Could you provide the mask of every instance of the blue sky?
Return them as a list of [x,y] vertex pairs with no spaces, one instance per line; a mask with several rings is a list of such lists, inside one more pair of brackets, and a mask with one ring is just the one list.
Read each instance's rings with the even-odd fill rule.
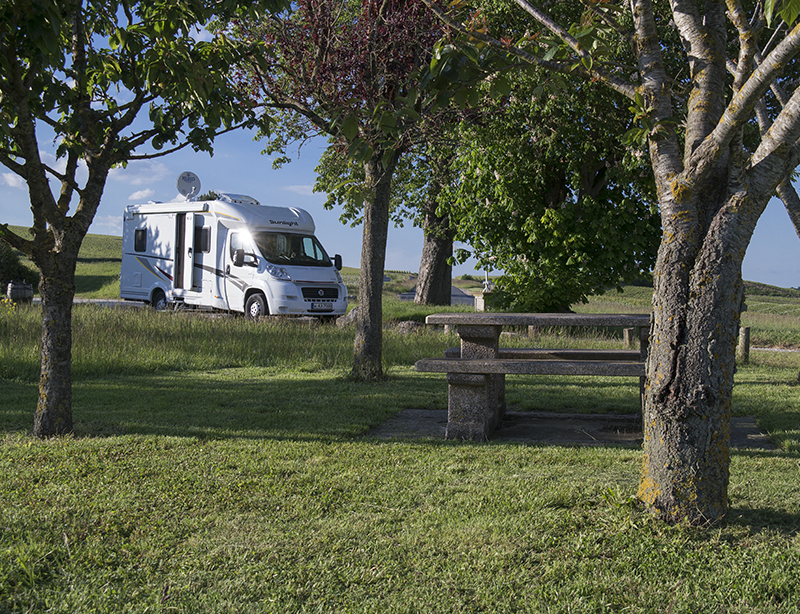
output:
[[[217,141],[214,156],[187,150],[149,161],[133,162],[125,169],[115,169],[109,178],[101,203],[90,232],[98,234],[121,234],[122,213],[125,206],[150,200],[169,201],[177,197],[176,180],[181,171],[191,170],[200,177],[203,191],[212,190],[250,195],[263,204],[300,207],[310,212],[316,223],[318,237],[331,255],[340,253],[346,266],[359,267],[362,230],[340,224],[338,211],[326,211],[323,207],[325,195],[311,193],[315,177],[314,170],[325,141],[313,141],[290,153],[295,160],[278,170],[272,170],[271,158],[261,155],[261,144],[253,141],[251,133],[239,132],[221,136]],[[780,201],[774,198],[759,222],[744,262],[744,279],[785,287],[800,287],[800,241]],[[390,227],[385,269],[417,272],[422,246],[422,231],[408,224],[402,228]],[[0,166],[0,223],[29,226],[32,220],[25,186],[10,172]],[[475,274],[472,262],[455,268],[455,275]]]

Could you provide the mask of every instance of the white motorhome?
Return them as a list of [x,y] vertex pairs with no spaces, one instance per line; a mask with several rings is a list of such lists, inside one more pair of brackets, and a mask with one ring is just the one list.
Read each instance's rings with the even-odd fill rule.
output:
[[266,315],[308,315],[331,318],[344,314],[347,308],[348,292],[340,274],[342,257],[335,255],[333,263],[314,234],[315,224],[309,213],[299,208],[263,206],[251,197],[231,194],[219,194],[215,200],[154,203],[126,206],[123,219],[123,248],[120,283],[120,298],[144,301],[161,310],[171,305],[240,312],[251,318]]

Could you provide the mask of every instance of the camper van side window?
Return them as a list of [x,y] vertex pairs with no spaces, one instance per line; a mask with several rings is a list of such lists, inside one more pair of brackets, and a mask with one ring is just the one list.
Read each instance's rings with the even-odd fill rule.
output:
[[142,252],[146,251],[146,229],[136,229],[134,233],[134,251],[138,252]]
[[211,228],[207,226],[208,227],[195,227],[195,238],[194,240],[195,250],[205,253],[209,253],[211,248]]
[[234,233],[231,235],[230,250],[230,257],[233,261],[235,253],[237,249],[243,249],[243,245],[240,233]]

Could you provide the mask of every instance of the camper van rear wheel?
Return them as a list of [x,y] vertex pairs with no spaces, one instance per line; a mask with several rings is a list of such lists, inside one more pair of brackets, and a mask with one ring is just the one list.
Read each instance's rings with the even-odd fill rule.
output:
[[261,293],[255,293],[248,297],[245,304],[245,317],[251,320],[256,320],[260,317],[268,315],[268,310],[265,298]]
[[167,308],[167,301],[165,293],[161,289],[157,289],[153,292],[151,304],[154,310],[159,311],[165,311]]

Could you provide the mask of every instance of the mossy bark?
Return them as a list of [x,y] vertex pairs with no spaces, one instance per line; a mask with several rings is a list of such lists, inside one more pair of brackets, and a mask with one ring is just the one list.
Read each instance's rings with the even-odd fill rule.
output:
[[[663,235],[654,277],[653,319],[651,328],[643,422],[644,434],[644,453],[638,497],[667,521],[703,525],[718,521],[727,513],[730,464],[729,448],[736,347],[743,297],[741,266],[747,245],[768,197],[729,192],[721,187],[735,183],[723,179],[704,189],[686,190],[684,186],[662,202]],[[684,207],[681,198],[715,204],[716,214],[705,220],[690,212],[701,210],[698,206]]]
[[643,423],[644,451],[639,497],[669,522],[686,521],[692,524],[704,524],[718,520],[726,513],[730,458],[729,454],[730,424],[735,352],[742,292],[740,263],[706,269],[699,263],[686,275],[679,264],[656,269],[653,320],[651,331]]

